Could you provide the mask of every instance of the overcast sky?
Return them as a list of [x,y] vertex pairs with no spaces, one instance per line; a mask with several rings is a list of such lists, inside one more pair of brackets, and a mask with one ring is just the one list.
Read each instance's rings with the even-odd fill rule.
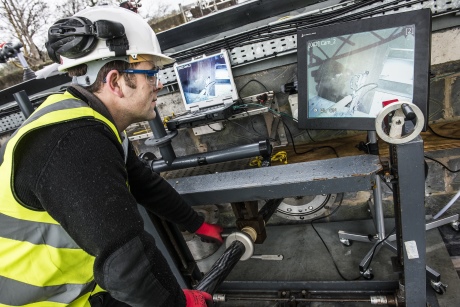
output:
[[[178,10],[179,8],[178,6],[180,2],[183,6],[184,5],[190,4],[196,2],[196,0],[160,0],[159,2],[170,4],[172,10]],[[147,0],[144,0],[142,1],[141,2],[143,7],[147,7],[151,6],[156,4],[154,3],[158,1]],[[142,6],[141,9],[142,11]]]
[[[186,5],[197,1],[195,0],[167,0],[165,1],[172,4],[170,5],[177,7],[179,3],[180,3],[184,5]],[[151,1],[146,1],[144,0],[144,2],[149,2]]]

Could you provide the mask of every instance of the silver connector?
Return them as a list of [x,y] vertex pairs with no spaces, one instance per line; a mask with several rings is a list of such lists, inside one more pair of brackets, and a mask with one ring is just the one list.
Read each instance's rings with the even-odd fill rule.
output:
[[253,259],[270,260],[277,260],[277,261],[285,259],[283,255],[254,255],[250,258]]
[[226,301],[226,297],[225,294],[214,294],[213,297],[213,302],[224,302]]
[[374,305],[387,305],[388,303],[387,297],[385,296],[372,296],[370,297],[371,301],[371,304]]

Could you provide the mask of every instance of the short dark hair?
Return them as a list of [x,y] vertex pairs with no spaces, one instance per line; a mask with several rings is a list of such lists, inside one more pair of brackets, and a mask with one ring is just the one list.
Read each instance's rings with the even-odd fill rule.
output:
[[[123,70],[135,68],[139,63],[133,63],[131,64],[127,62],[119,60],[117,60],[110,62],[106,63],[99,71],[95,80],[94,83],[88,86],[82,86],[91,93],[95,93],[101,90],[102,86],[105,81],[106,75],[112,70]],[[70,77],[78,76],[82,76],[86,74],[87,70],[87,64],[80,64],[80,65],[67,69],[67,72]],[[134,76],[129,74],[124,74],[124,78],[128,86],[134,89],[136,88],[136,84]]]

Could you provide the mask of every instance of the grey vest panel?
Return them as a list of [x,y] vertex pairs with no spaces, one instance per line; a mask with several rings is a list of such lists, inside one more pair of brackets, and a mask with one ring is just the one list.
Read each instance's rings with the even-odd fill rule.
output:
[[20,306],[28,304],[32,302],[41,302],[45,301],[69,304],[77,298],[93,290],[95,286],[95,281],[85,284],[68,284],[56,286],[39,287],[27,284],[4,277],[0,276],[1,293],[8,293],[8,295],[0,295],[0,304],[16,306]]
[[2,237],[19,241],[28,242],[36,245],[45,244],[57,248],[81,249],[60,225],[46,223],[42,223],[16,219],[0,213],[0,237]]

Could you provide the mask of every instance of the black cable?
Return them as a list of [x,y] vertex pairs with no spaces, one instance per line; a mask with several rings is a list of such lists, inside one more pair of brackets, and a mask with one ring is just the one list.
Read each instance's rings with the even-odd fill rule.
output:
[[[289,128],[286,123],[282,120],[282,116],[284,116],[290,118],[293,122],[298,123],[297,119],[283,112],[278,112],[268,107],[268,111],[279,117],[284,126],[288,131],[289,134],[292,141],[294,152],[298,155],[304,154],[313,151],[317,149],[326,148],[331,148],[334,152],[337,157],[339,157],[338,154],[334,148],[330,146],[323,146],[311,149],[307,151],[302,153],[298,153],[295,146],[294,139],[294,138]],[[258,104],[249,103],[247,104],[243,104],[239,106],[235,106],[234,109],[243,108],[243,107],[252,106],[260,108],[265,108],[265,106]],[[268,89],[260,82],[256,80],[249,80],[243,87],[250,83],[252,81],[258,82],[260,84],[268,91]],[[316,142],[311,136],[309,132],[310,131],[306,129],[305,131],[309,137],[312,142]],[[251,123],[254,131],[258,134],[260,135],[255,129],[253,125],[252,120]],[[245,111],[248,115],[249,118],[249,113],[246,109]],[[239,94],[238,92],[238,96],[241,101],[242,101]],[[243,89],[242,87],[240,91]]]
[[[268,88],[262,83],[259,81],[255,79],[251,79],[242,86],[238,92],[238,98],[241,103],[243,103],[243,101],[240,95],[240,94],[245,87],[252,82],[255,82],[259,84],[264,88],[266,92],[269,92]],[[262,136],[264,136],[260,133],[255,129],[253,121],[250,119],[250,115],[248,111],[246,109],[245,111],[251,124],[253,130],[257,135]],[[268,136],[268,139],[271,141],[277,141],[274,139],[270,138],[270,136]],[[260,105],[256,105],[261,108],[262,108],[266,106]],[[240,126],[244,128],[243,126],[238,124]],[[250,132],[249,129],[245,129]],[[267,109],[271,110],[270,108]]]
[[[298,124],[298,120],[295,118],[283,112],[280,112],[281,115],[289,118],[293,121]],[[305,129],[304,132],[301,133],[293,137],[297,137],[299,135],[304,133],[305,132],[306,132],[309,138],[312,142],[316,142],[316,140],[312,138],[308,129]],[[291,140],[292,138],[292,133],[291,135]]]
[[[298,30],[327,25],[335,23],[340,23],[357,20],[395,10],[405,7],[420,3],[420,0],[415,0],[401,3],[401,1],[397,0],[354,13],[352,12],[382,1],[378,0],[370,0],[368,1],[363,1],[337,9],[319,14],[311,15],[299,18],[288,19],[274,25],[269,25],[239,34],[224,37],[209,44],[198,46],[192,49],[185,50],[171,55],[179,61],[187,59],[204,53],[217,52],[223,49],[231,49],[248,44],[252,44],[290,35],[297,35]],[[434,12],[433,16],[438,15]]]
[[232,120],[228,120],[228,118],[226,121],[234,124],[241,127],[250,133],[254,135],[256,135],[260,137],[267,138],[271,141],[276,141],[275,139],[271,138],[268,136],[268,137],[258,133],[255,131],[253,132],[242,125]]
[[459,170],[452,170],[448,167],[439,161],[435,159],[428,156],[424,155],[424,159],[425,158],[429,160],[433,161],[439,164],[450,172],[453,173],[455,173],[460,172],[460,168]]
[[460,140],[460,138],[452,137],[448,136],[444,136],[439,134],[433,130],[431,126],[428,125],[428,129],[435,135],[439,137],[449,139]]
[[294,152],[298,155],[302,155],[316,150],[324,148],[328,148],[332,150],[335,153],[336,157],[340,157],[339,156],[336,150],[331,146],[321,146],[313,148],[303,152],[297,152],[297,151],[293,137],[291,132],[289,128],[283,120],[282,122],[284,126],[287,130],[289,134],[291,139]]
[[[433,161],[439,164],[444,168],[449,171],[449,172],[454,173],[460,172],[460,168],[459,170],[453,170],[448,167],[439,161],[431,157],[424,155],[425,158],[429,160]],[[449,139],[460,140],[460,138],[453,137],[441,135],[434,131],[432,127],[428,125],[428,129],[435,135],[441,138]]]
[[[285,122],[283,121],[282,116],[288,117],[289,118],[296,123],[298,123],[298,120],[287,114],[283,112],[277,112],[274,110],[268,107],[268,111],[279,117],[284,126],[287,130],[290,136],[292,143],[294,152],[298,155],[304,154],[315,150],[324,148],[328,148],[332,149],[337,157],[339,157],[338,153],[336,151],[333,147],[329,146],[322,146],[311,149],[301,153],[298,153],[296,148],[295,145],[294,138],[289,128]],[[240,107],[240,108],[248,106],[253,106],[261,108],[264,108],[265,106],[257,104],[244,104],[240,106],[235,107],[237,108]],[[315,141],[310,135],[308,130],[305,130],[312,141],[315,142]],[[254,131],[259,135],[260,135],[255,129],[253,125],[252,120],[251,123]],[[246,110],[245,112],[249,115],[248,111]]]
[[[311,24],[316,22],[317,24],[334,22],[332,17],[339,18],[343,18],[343,14],[368,5],[371,3],[378,2],[377,0],[365,1],[365,3],[358,3],[330,12],[317,15],[312,15],[291,21],[291,20],[274,25],[262,27],[236,35],[223,38],[210,44],[187,50],[173,54],[178,61],[208,52],[216,51],[216,52],[223,48],[226,49],[231,49],[245,43],[257,43],[258,39],[263,41],[291,34],[294,35],[302,24],[302,22]],[[263,35],[267,37],[259,38]],[[284,33],[282,29],[286,29]]]
[[312,138],[312,136],[310,134],[308,129],[304,130],[308,133],[307,134],[312,142],[316,142],[316,140]]
[[266,92],[270,92],[269,91],[265,85],[259,81],[255,79],[252,79],[250,80],[241,87],[237,94],[238,94],[238,97],[241,102],[242,102],[242,98],[241,98],[240,94],[242,91],[249,83],[254,82],[258,83],[259,84],[264,88]]
[[354,281],[359,279],[362,277],[361,274],[357,277],[352,279],[349,279],[344,276],[343,275],[339,269],[331,252],[327,245],[313,224],[315,221],[326,218],[332,215],[341,207],[343,200],[343,195],[338,205],[330,214],[316,218],[312,219],[310,222],[310,224],[317,235],[320,239],[327,251],[330,257],[331,258],[337,272],[341,278],[345,281]]
[[257,133],[259,135],[263,135],[257,131],[254,126],[254,122],[250,119],[250,115],[248,111],[246,109],[245,111],[251,124],[253,131]]
[[219,130],[215,129],[210,126],[210,124],[206,125],[213,131],[215,132],[219,132],[225,130],[226,127],[223,123],[223,128]]

